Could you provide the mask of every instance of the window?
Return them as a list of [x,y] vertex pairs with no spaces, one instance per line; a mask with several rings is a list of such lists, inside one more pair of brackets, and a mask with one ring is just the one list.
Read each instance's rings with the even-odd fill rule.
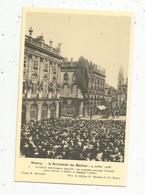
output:
[[26,69],[26,56],[24,56],[24,66]]
[[69,80],[69,76],[67,72],[64,74],[64,81],[65,81]]
[[41,119],[47,119],[48,109],[48,107],[46,103],[44,103],[41,108]]
[[34,60],[34,64],[33,68],[34,70],[38,70],[38,61],[36,60]]
[[56,83],[56,77],[54,75],[52,78],[52,81]]
[[37,84],[36,83],[32,83],[32,93],[35,94],[36,94],[37,86]]
[[46,73],[48,72],[48,64],[46,62],[44,65],[43,71]]
[[56,74],[56,64],[54,64],[52,68],[53,75],[54,74]]
[[47,94],[47,90],[48,88],[46,84],[44,84],[43,87],[43,93],[46,94]]
[[37,104],[32,104],[30,108],[30,119],[33,120],[37,120],[38,111],[38,107]]
[[36,82],[37,82],[38,78],[38,74],[37,73],[33,73],[31,76],[32,80]]

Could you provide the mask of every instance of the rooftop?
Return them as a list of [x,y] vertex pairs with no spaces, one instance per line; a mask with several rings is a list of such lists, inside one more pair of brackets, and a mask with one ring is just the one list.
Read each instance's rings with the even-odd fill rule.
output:
[[[89,70],[92,72],[106,76],[105,75],[105,69],[102,68],[102,67],[95,64],[89,63],[88,61]],[[72,57],[71,60],[68,60],[68,58],[64,58],[64,62],[63,63],[62,68],[71,68],[69,69],[74,68],[75,68],[78,62],[79,61],[74,61]]]
[[61,55],[61,43],[58,43],[58,45],[55,49],[53,46],[53,41],[51,40],[50,39],[49,44],[46,44],[44,38],[44,37],[41,33],[41,35],[34,38],[33,36],[32,38],[32,33],[33,31],[31,27],[29,30],[29,35],[25,35],[25,44],[29,44],[30,45],[31,43],[31,46],[36,48],[41,49],[46,53],[50,53],[55,55],[56,56],[60,56],[58,57],[62,58]]

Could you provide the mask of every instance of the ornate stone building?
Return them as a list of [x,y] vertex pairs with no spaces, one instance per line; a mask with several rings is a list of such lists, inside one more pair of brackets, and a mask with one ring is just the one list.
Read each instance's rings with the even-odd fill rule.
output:
[[70,117],[82,116],[83,98],[83,97],[79,88],[76,82],[76,66],[77,62],[72,60],[68,62],[66,58],[62,66],[61,67],[60,80],[61,92],[60,111],[60,115],[63,116],[72,116]]
[[97,114],[105,110],[104,93],[105,79],[106,75],[105,74],[105,70],[99,66],[91,63],[89,66],[90,74],[89,82],[88,87],[89,97],[89,101],[90,109],[88,109],[91,114]]
[[[105,72],[102,68],[94,64],[87,62],[87,68],[89,71],[88,75],[87,98],[87,103],[85,103],[83,94],[77,83],[76,78],[76,66],[79,62],[74,60],[69,61],[63,58],[61,54],[61,44],[58,44],[57,48],[54,48],[52,40],[50,40],[49,45],[45,43],[43,35],[33,38],[32,35],[33,31],[31,27],[29,30],[29,35],[25,35],[24,65],[23,68],[23,85],[22,116],[22,124],[31,120],[39,120],[44,119],[64,116],[71,117],[83,116],[97,114],[99,109],[104,105],[104,94]],[[83,77],[85,82],[86,77]]]
[[112,115],[117,114],[118,110],[118,92],[116,88],[115,90],[115,88],[111,86],[106,83],[105,84],[104,91],[105,89],[104,97],[106,109],[108,115]]
[[58,116],[59,112],[59,102],[60,90],[59,81],[60,69],[62,62],[63,58],[61,55],[60,50],[61,44],[58,44],[58,48],[53,48],[53,43],[51,39],[49,45],[45,43],[43,35],[33,38],[32,35],[33,31],[31,27],[29,30],[29,35],[25,35],[25,45],[24,56],[23,79],[23,90],[22,113],[22,122],[24,123],[30,120],[37,120],[44,119],[55,116]]

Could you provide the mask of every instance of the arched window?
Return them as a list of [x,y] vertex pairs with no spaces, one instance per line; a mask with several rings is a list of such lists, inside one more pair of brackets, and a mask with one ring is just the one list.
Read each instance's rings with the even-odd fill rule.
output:
[[34,60],[33,70],[34,68],[34,70],[38,70],[38,60]]
[[36,94],[37,88],[37,83],[32,83],[32,94]]
[[37,104],[32,104],[30,108],[30,120],[37,120],[38,112],[38,108]]
[[56,82],[56,77],[54,75],[52,78],[53,83],[54,82]]
[[27,66],[26,61],[26,54],[24,57],[24,68],[28,67]]
[[42,106],[41,111],[41,119],[47,119],[48,110],[48,106],[45,102]]
[[43,84],[43,93],[45,96],[48,92],[48,88],[47,84]]
[[31,76],[32,81],[37,82],[38,81],[38,77],[39,77],[37,73],[33,73]]
[[47,73],[48,71],[48,64],[46,63],[44,63],[44,65],[43,69],[44,73]]
[[61,103],[61,115],[64,116],[67,114],[67,102],[65,98]]
[[57,71],[56,64],[55,62],[52,67],[53,76],[54,75],[55,75]]
[[69,79],[69,74],[66,72],[64,75],[64,81],[70,80]]

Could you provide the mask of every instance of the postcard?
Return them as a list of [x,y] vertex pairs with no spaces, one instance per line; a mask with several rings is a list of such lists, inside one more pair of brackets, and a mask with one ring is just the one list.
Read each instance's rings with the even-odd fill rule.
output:
[[130,74],[131,64],[132,38],[132,13],[120,12],[106,12],[90,10],[70,10],[35,8],[23,8],[20,67],[17,130],[15,181],[40,182],[75,184],[104,185],[123,186],[127,185],[128,143],[129,121],[130,111],[129,113],[131,80]]

